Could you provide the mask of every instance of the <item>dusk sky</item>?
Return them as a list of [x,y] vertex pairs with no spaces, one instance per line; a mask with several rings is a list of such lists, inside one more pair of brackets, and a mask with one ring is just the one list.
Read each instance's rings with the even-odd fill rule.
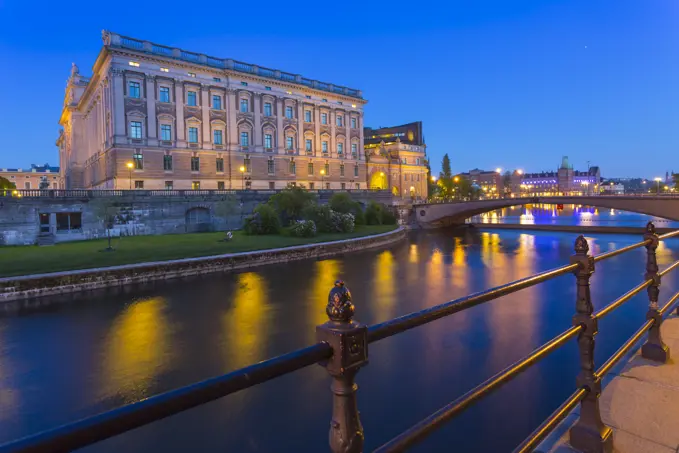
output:
[[32,163],[59,163],[55,143],[66,81],[73,61],[88,76],[101,46],[101,29],[224,58],[233,58],[363,90],[368,103],[365,108],[366,126],[388,126],[421,120],[434,173],[438,173],[443,153],[449,153],[454,173],[476,168],[495,169],[554,170],[566,154],[577,169],[585,169],[588,161],[601,167],[603,177],[658,176],[679,167],[679,4],[677,0],[588,0],[540,1],[478,0],[438,2],[351,1],[333,2],[164,2],[156,7],[154,2],[43,2],[0,0],[0,97],[2,104],[0,167],[27,167]]

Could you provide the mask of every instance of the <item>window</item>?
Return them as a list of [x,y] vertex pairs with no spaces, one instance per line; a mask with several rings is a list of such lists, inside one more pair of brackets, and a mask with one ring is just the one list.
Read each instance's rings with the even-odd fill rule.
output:
[[191,77],[195,78],[196,76],[196,74],[191,72],[189,72],[186,74],[190,77]]
[[170,101],[170,91],[169,87],[160,87],[159,94],[159,102],[165,103],[169,103]]
[[196,127],[189,127],[189,142],[192,143],[198,143],[198,128]]
[[326,141],[322,141],[322,153],[327,154],[328,152],[328,142]]
[[343,116],[339,115],[337,115],[336,118],[336,126],[341,127],[343,126]]
[[323,98],[322,101],[324,102],[328,102],[326,98]]
[[314,166],[312,162],[308,163],[308,173],[309,175],[313,175],[314,173]]
[[296,173],[296,164],[294,160],[295,159],[291,159],[289,163],[289,170],[290,174],[295,175]]
[[192,190],[199,190],[200,188],[200,182],[198,181],[193,181],[191,185]]
[[357,127],[357,118],[352,117],[351,120],[351,128],[356,129]]
[[221,82],[221,78],[215,77],[213,77],[213,81],[217,82]]
[[420,165],[420,158],[418,158],[420,157],[416,158],[416,165]]
[[138,121],[131,121],[130,124],[130,134],[131,138],[136,139],[141,139],[142,137],[142,123]]
[[200,169],[200,158],[196,156],[192,156],[194,157],[191,157],[191,164],[190,162],[192,172],[198,172]]
[[330,188],[330,183],[326,183],[326,189],[329,190],[330,190],[331,186]]
[[292,119],[293,117],[293,107],[289,106],[286,106],[285,109],[285,117],[289,119]]
[[324,166],[325,176],[329,176],[330,174],[330,168],[329,163],[326,162]]
[[357,157],[357,146],[359,146],[355,143],[352,143],[351,146],[352,157],[355,158]]
[[241,145],[242,147],[246,147],[249,146],[249,133],[247,132],[241,132]]
[[402,159],[402,163],[405,164],[407,164],[407,157],[403,157]]
[[265,90],[270,91],[273,89],[269,86],[265,86]]
[[248,86],[248,83],[243,81],[240,82],[242,86]]
[[140,83],[135,81],[130,81],[128,87],[128,96],[134,98],[140,98]]
[[165,124],[161,124],[160,128],[161,132],[161,140],[166,141],[171,141],[172,139],[171,125]]
[[326,125],[327,123],[327,113],[321,113],[321,124]]
[[160,66],[160,71],[163,72],[167,72],[165,73],[169,72],[169,68],[161,67]]
[[355,184],[355,189],[358,190],[360,190],[360,184],[358,183]]
[[306,139],[305,142],[305,148],[308,153],[311,153],[312,151],[312,140],[310,139]]
[[144,187],[144,182],[141,180],[135,180],[134,183],[135,189],[143,189]]
[[312,112],[309,110],[305,110],[304,113],[304,121],[307,122],[312,122]]
[[341,190],[346,190],[346,183],[342,182],[341,185]]
[[249,107],[248,105],[249,103],[247,99],[241,99],[240,102],[240,112],[245,113],[246,113],[249,111]]
[[170,171],[173,169],[173,165],[172,156],[168,154],[167,154],[163,156],[163,167],[165,171]]
[[164,186],[165,186],[165,190],[173,190],[173,181],[165,181]]
[[306,95],[307,100],[308,99],[311,99],[311,96],[310,95]]
[[314,190],[315,188],[315,186],[314,182],[309,182],[309,188],[310,190]]
[[56,213],[56,225],[57,231],[66,231],[81,230],[82,226],[82,213],[78,212],[72,212],[70,213]]
[[224,172],[224,159],[222,158],[217,158],[216,161],[216,171],[219,172]]
[[217,190],[225,190],[225,185],[224,181],[218,181],[217,184]]
[[264,147],[267,149],[271,149],[272,147],[272,135],[270,134],[265,134],[264,137]]
[[289,137],[286,137],[286,149],[291,150],[294,148],[294,139],[295,138],[287,136]]
[[212,100],[213,105],[212,106],[213,109],[220,110],[222,109],[222,100],[221,96],[217,95],[213,95]]
[[345,176],[345,166],[344,164],[340,164],[340,175],[341,177]]
[[337,143],[337,152],[339,156],[343,155],[343,143]]
[[270,190],[274,190],[275,188],[275,182],[271,181],[269,183],[269,188]]
[[196,106],[197,104],[197,99],[196,92],[194,91],[188,91],[187,98],[187,105],[190,106]]
[[264,115],[267,116],[272,116],[272,104],[268,102],[264,104]]
[[343,102],[342,101],[338,101],[339,106],[340,105],[343,105]]
[[31,184],[30,181],[26,181],[24,184],[24,188],[26,189],[30,189],[31,188]]
[[214,144],[218,145],[222,145],[223,143],[223,131],[221,130],[214,130],[213,133],[213,138]]
[[245,172],[250,173],[251,173],[252,169],[251,164],[251,160],[249,155],[246,155],[243,161]]
[[274,161],[273,159],[269,159],[267,162],[267,170],[268,174],[274,174]]

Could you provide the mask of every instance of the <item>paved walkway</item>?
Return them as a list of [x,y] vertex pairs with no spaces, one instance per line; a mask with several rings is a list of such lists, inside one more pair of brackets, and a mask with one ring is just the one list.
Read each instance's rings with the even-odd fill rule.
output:
[[[639,351],[616,373],[612,372],[603,380],[605,386],[600,399],[600,406],[603,421],[613,429],[614,449],[615,453],[679,453],[679,318],[673,315],[664,322],[661,330],[664,342],[669,346],[671,360],[666,364],[660,364],[642,358]],[[535,452],[566,453],[576,452],[568,444],[567,431],[552,448],[543,450],[539,448]],[[572,423],[578,416],[574,412],[566,420]]]

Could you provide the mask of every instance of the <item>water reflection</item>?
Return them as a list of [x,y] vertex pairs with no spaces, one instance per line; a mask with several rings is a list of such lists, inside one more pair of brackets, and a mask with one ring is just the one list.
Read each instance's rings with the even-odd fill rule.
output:
[[[310,286],[310,291],[307,298],[307,311],[310,325],[319,325],[325,323],[328,319],[325,310],[328,298],[329,290],[333,287],[335,280],[342,275],[342,264],[340,260],[334,259],[328,259],[314,262],[313,279]],[[308,343],[316,342],[315,331],[308,329]]]
[[394,317],[394,307],[396,291],[397,291],[395,279],[396,265],[393,254],[390,250],[386,250],[379,253],[374,262],[374,269],[375,281],[373,299],[378,315],[381,320],[385,320]]

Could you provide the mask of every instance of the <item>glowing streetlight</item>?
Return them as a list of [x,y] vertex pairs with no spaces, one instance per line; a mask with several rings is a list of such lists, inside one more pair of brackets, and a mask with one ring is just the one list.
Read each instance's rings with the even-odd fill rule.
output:
[[324,178],[326,171],[325,173],[325,169],[321,169],[320,172],[322,179],[322,184],[321,189],[324,189]]
[[432,174],[431,179],[431,181],[434,182],[436,182],[437,179],[435,175],[434,177]]
[[502,169],[498,167],[498,168],[495,169],[496,173],[500,174],[502,171]]
[[521,175],[523,174],[523,170],[519,169],[516,170],[517,174]]
[[244,180],[245,166],[240,166],[239,169],[240,173],[241,171],[242,179],[242,190],[244,190]]
[[657,178],[654,178],[654,182],[655,180],[657,184],[657,189],[656,193],[659,193],[660,187],[660,181],[663,179],[659,177],[655,177]]
[[459,177],[457,176],[454,177],[454,182],[459,182]]
[[131,191],[132,187],[132,170],[134,166],[135,165],[131,162],[127,162],[126,166],[127,166],[129,173],[129,188]]

